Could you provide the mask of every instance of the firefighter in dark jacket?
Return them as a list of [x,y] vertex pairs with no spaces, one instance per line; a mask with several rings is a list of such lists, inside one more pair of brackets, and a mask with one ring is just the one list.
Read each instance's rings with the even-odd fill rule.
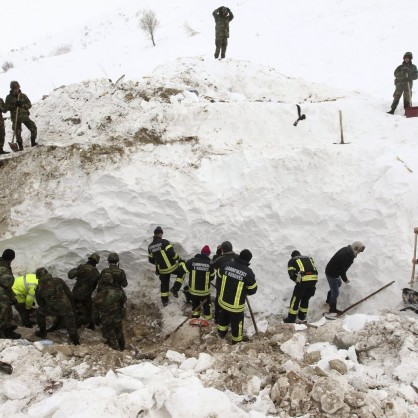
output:
[[330,305],[329,313],[337,315],[342,312],[337,309],[337,299],[339,295],[339,288],[343,280],[346,284],[350,282],[346,274],[347,271],[359,253],[364,251],[365,247],[361,241],[355,241],[354,243],[342,248],[331,258],[326,267],[325,272],[330,288],[328,293],[326,303]]
[[231,324],[232,344],[240,343],[243,339],[244,312],[246,296],[255,294],[257,290],[257,285],[254,273],[249,266],[252,254],[247,248],[241,251],[237,260],[222,265],[219,269],[217,274],[220,280],[220,285],[218,297],[218,301],[220,309],[218,321],[218,333],[221,338],[225,338],[228,331],[228,326]]
[[288,273],[290,278],[295,284],[290,304],[288,315],[284,320],[285,323],[295,323],[297,317],[299,321],[305,321],[307,316],[310,298],[315,294],[316,285],[318,278],[318,272],[314,264],[313,259],[307,256],[302,256],[299,251],[296,250],[291,253],[291,258],[288,263]]
[[220,280],[217,274],[218,269],[224,264],[231,261],[235,261],[239,256],[233,250],[232,244],[228,241],[225,241],[220,245],[222,254],[212,260],[212,264],[214,268],[216,277],[216,286],[215,307],[214,318],[216,325],[218,322],[219,312],[218,295],[220,287]]
[[185,264],[185,271],[189,274],[188,289],[192,304],[192,318],[199,318],[201,314],[200,310],[196,310],[203,301],[203,315],[206,320],[212,319],[212,311],[210,299],[210,282],[215,278],[215,273],[209,257],[211,253],[209,246],[205,245],[202,249],[200,254],[196,254],[192,259],[188,260]]
[[[152,243],[148,247],[148,261],[156,266],[156,273],[160,279],[160,293],[163,306],[167,306],[170,292],[177,298],[178,297],[178,293],[183,283],[183,278],[185,274],[184,267],[184,262],[181,260],[171,244],[168,240],[162,238],[163,234],[163,230],[159,225],[154,231],[154,235]],[[175,283],[170,290],[170,274],[176,274],[177,278]]]

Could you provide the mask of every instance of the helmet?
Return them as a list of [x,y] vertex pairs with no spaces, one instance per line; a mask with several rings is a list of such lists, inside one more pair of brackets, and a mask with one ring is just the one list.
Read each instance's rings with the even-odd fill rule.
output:
[[403,57],[404,59],[408,57],[409,58],[412,60],[413,59],[413,55],[412,52],[406,52]]
[[91,254],[88,258],[88,260],[94,261],[97,265],[100,261],[100,256],[96,253]]
[[113,278],[112,274],[108,273],[104,273],[100,278],[99,285],[104,286],[108,286],[113,285]]
[[11,274],[7,273],[6,273],[0,276],[0,285],[7,288],[11,289],[14,283],[14,278]]
[[37,278],[39,279],[41,277],[47,274],[48,274],[48,272],[46,268],[42,267],[41,267],[37,269],[35,273]]
[[19,83],[17,82],[19,81],[11,81],[10,84],[10,89],[14,89],[16,87],[20,87]]
[[119,262],[119,257],[117,253],[110,253],[108,256],[108,262],[112,263],[116,263]]

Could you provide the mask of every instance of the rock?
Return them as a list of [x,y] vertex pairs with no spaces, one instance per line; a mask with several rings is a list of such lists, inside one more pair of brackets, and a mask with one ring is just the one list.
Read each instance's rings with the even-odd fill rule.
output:
[[253,376],[248,382],[243,385],[243,391],[244,393],[257,396],[259,394],[261,387],[261,381],[259,377],[255,376]]
[[280,405],[285,398],[288,397],[288,391],[290,386],[289,382],[287,378],[282,376],[275,382],[272,388],[270,393],[270,397],[272,400],[276,405]]
[[314,373],[318,376],[328,377],[328,374],[322,370],[319,366],[315,366],[314,370],[313,368]]
[[67,344],[61,344],[63,345],[58,345],[55,347],[57,353],[61,353],[63,355],[67,357],[71,357],[73,356],[74,348],[76,346],[65,345]]
[[312,398],[321,404],[321,409],[325,412],[329,414],[333,414],[345,405],[344,402],[345,391],[343,386],[338,380],[331,378],[325,378],[314,384],[311,394]]
[[335,360],[330,360],[329,363],[330,368],[337,371],[341,374],[343,375],[347,373],[348,370],[346,365],[343,361],[338,359],[333,359]]
[[321,359],[321,355],[320,351],[312,351],[314,352],[305,353],[304,358],[304,362],[310,365],[316,363]]
[[303,381],[292,386],[291,392],[290,395],[291,404],[291,408],[300,410],[302,406],[303,403],[309,400],[309,390],[308,386]]
[[365,405],[365,394],[360,392],[354,391],[350,391],[345,394],[344,400],[346,404],[353,408],[359,408]]
[[347,349],[352,346],[355,345],[355,333],[339,332],[334,336],[333,340],[333,344],[339,349]]

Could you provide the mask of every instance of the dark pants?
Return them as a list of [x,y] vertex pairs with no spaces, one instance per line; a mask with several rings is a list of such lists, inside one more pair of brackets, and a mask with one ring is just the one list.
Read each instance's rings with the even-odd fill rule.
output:
[[225,58],[225,55],[228,43],[228,38],[216,38],[215,41],[216,48],[214,56],[217,58],[219,57],[219,53],[221,53],[221,58]]
[[1,114],[0,115],[1,120],[0,123],[0,151],[2,151],[4,146],[5,138],[5,128],[3,118]]
[[404,109],[405,109],[411,106],[412,93],[411,91],[410,84],[408,88],[408,83],[404,83],[396,85],[395,91],[393,95],[394,99],[390,109],[394,110],[396,109],[403,94],[403,101]]
[[102,315],[101,321],[101,325],[103,337],[106,339],[106,342],[111,348],[116,349],[124,350],[125,346],[125,341],[123,332],[123,328],[122,321],[104,317]]
[[310,298],[315,294],[316,285],[316,281],[309,281],[305,282],[301,282],[295,285],[290,304],[288,316],[288,319],[294,322],[297,316],[301,320],[305,320],[308,312]]
[[243,339],[244,312],[235,313],[227,311],[221,308],[219,312],[218,325],[218,334],[221,338],[225,338],[228,331],[228,326],[231,325],[232,345],[242,341]]
[[74,309],[76,317],[77,326],[86,325],[90,326],[93,324],[92,315],[92,301],[91,297],[83,299],[78,299],[74,298]]
[[326,275],[330,287],[329,298],[326,299],[329,300],[330,310],[330,312],[336,312],[337,301],[339,294],[339,287],[341,286],[342,280],[340,277],[334,278],[330,276]]
[[28,117],[24,118],[26,119],[16,121],[18,122],[15,125],[15,120],[13,117],[12,124],[12,128],[15,133],[16,137],[16,141],[21,149],[23,149],[23,142],[21,134],[22,132],[22,123],[24,124],[31,133],[31,141],[32,145],[36,140],[37,134],[37,128],[35,123]]
[[41,332],[46,332],[46,316],[55,316],[57,322],[63,326],[68,332],[71,341],[73,342],[79,340],[79,337],[76,325],[76,322],[74,314],[72,311],[61,312],[57,313],[46,313],[43,308],[38,308],[37,315],[37,323],[39,328]]
[[30,314],[30,310],[26,309],[26,304],[24,303],[17,303],[15,306],[15,307],[19,314],[22,322],[23,326],[27,326],[31,325]]
[[183,283],[183,278],[185,274],[184,270],[180,267],[179,267],[171,273],[165,274],[159,274],[160,282],[160,291],[161,299],[163,303],[167,303],[169,298],[170,280],[170,276],[174,273],[177,277],[175,283],[173,286],[175,290],[179,291]]
[[210,300],[210,295],[205,296],[201,296],[191,295],[192,307],[192,317],[195,318],[200,318],[202,309],[198,309],[201,303],[204,301],[203,306],[203,315],[204,319],[208,320],[212,319],[212,308]]

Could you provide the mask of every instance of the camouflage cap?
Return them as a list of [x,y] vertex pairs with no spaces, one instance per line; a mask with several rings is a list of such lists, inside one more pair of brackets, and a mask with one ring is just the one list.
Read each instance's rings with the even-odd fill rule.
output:
[[406,52],[403,57],[404,59],[408,57],[408,58],[412,60],[413,59],[413,55],[412,52]]
[[42,267],[41,267],[37,269],[35,273],[37,278],[39,279],[41,277],[47,274],[48,274],[48,272],[46,268]]
[[12,287],[14,283],[14,277],[10,274],[7,273],[0,276],[0,285],[7,288],[12,288]]
[[10,84],[10,88],[13,89],[17,87],[20,88],[20,83],[19,85],[18,81],[11,81]]
[[96,253],[91,254],[88,258],[88,260],[94,261],[97,265],[100,261],[100,256]]
[[119,257],[117,253],[110,253],[108,256],[108,262],[115,263],[119,262]]

